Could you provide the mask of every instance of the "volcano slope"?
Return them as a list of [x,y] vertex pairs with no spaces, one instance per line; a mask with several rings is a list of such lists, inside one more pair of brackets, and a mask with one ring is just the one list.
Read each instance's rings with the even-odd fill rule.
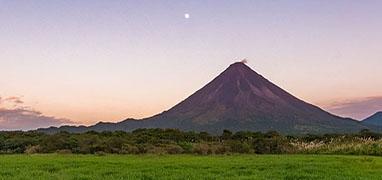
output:
[[116,123],[99,123],[93,126],[85,127],[76,127],[66,126],[59,128],[40,129],[40,131],[47,132],[55,132],[63,130],[71,132],[98,131],[113,131],[117,130],[130,131],[140,128],[174,128],[186,131],[204,131],[215,134],[221,133],[225,129],[233,131],[276,131],[286,134],[303,134],[348,133],[357,132],[363,129],[371,129],[375,128],[358,122],[358,121],[333,115],[311,104],[305,102],[297,98],[266,79],[262,76],[254,71],[245,64],[240,62],[236,62],[230,66],[218,76],[209,83],[186,99],[170,109],[152,117],[139,120],[129,119]]

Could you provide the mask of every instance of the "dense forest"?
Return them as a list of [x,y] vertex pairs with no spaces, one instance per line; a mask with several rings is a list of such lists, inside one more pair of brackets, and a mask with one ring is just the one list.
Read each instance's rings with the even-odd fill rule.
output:
[[143,154],[147,153],[158,154],[179,154],[183,153],[207,155],[208,154],[224,154],[243,153],[266,154],[348,154],[371,155],[382,155],[382,134],[374,133],[367,130],[363,130],[356,134],[336,134],[293,136],[284,136],[276,132],[239,132],[233,133],[225,129],[220,136],[212,135],[205,132],[184,132],[174,129],[139,129],[132,132],[125,132],[121,131],[111,132],[96,132],[92,131],[84,133],[74,133],[62,132],[54,134],[47,134],[34,131],[22,132],[24,131],[0,132],[0,153],[4,154],[25,153],[29,154],[38,153],[56,153],[65,154],[69,153],[84,154],[96,154],[100,155],[112,153],[117,154]]

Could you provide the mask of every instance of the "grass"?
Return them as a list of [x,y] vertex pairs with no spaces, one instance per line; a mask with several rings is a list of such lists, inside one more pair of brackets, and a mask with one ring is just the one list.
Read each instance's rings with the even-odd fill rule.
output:
[[220,156],[170,155],[108,155],[104,156],[86,155],[68,155],[46,154],[40,154],[36,155],[0,155],[0,179],[382,179],[382,158],[369,156],[349,156],[327,155],[242,155]]

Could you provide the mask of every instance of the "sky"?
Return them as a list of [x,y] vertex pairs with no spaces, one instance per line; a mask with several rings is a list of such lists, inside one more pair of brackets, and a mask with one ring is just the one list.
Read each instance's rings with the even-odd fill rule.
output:
[[211,80],[231,64],[244,58],[249,60],[248,66],[297,97],[340,116],[351,117],[360,120],[382,109],[382,20],[382,1],[376,0],[359,1],[355,0],[278,0],[273,1],[249,0],[158,0],[154,1],[138,0],[17,0],[0,0],[0,129],[29,129],[65,124],[80,124],[89,125],[101,121],[116,122],[128,118],[140,118],[152,116],[170,108],[193,93]]

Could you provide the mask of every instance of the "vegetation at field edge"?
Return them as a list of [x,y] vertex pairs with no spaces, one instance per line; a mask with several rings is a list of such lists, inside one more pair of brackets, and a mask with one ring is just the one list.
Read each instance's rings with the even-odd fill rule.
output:
[[327,154],[350,155],[382,155],[382,134],[371,132],[367,130],[362,131],[356,134],[336,134],[293,136],[287,136],[274,132],[231,132],[225,129],[221,135],[211,135],[205,132],[184,132],[174,129],[139,129],[132,132],[96,132],[92,131],[84,133],[74,133],[62,132],[54,134],[46,134],[33,131],[25,132],[20,131],[16,132],[0,132],[0,154],[19,154],[24,153],[28,154],[43,153],[74,154],[198,154],[202,155],[219,154],[233,154],[237,153],[244,154]]

